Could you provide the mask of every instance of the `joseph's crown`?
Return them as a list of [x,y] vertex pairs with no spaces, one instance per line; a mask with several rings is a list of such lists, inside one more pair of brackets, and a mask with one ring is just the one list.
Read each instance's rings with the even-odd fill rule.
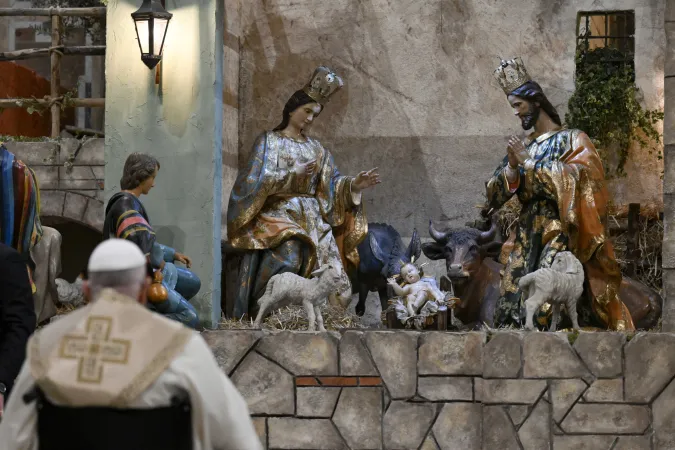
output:
[[499,67],[494,71],[494,75],[503,90],[507,95],[527,82],[532,80],[531,79],[520,57],[516,57],[511,60],[506,61],[502,60]]
[[319,66],[314,72],[310,81],[304,90],[310,97],[320,104],[323,105],[328,102],[329,98],[343,86],[343,79],[326,66]]

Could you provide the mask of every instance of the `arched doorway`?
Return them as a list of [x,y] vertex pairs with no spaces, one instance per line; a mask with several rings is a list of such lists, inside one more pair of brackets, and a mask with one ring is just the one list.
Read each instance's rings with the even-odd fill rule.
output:
[[61,254],[61,264],[62,270],[58,277],[66,280],[72,283],[82,271],[86,268],[89,257],[94,248],[102,241],[102,232],[82,223],[62,217],[50,216],[41,216],[41,224],[55,229],[62,235]]

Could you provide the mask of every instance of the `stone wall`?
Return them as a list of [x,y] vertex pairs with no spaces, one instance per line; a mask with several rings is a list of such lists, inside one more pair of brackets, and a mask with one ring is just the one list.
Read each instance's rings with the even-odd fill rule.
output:
[[388,331],[327,333],[245,331],[208,331],[203,334],[220,364],[246,399],[265,449],[301,449],[546,450],[663,450],[675,448],[675,334],[639,334],[631,336],[615,333],[527,333],[523,332],[469,333]]
[[668,0],[666,4],[665,25],[667,44],[665,58],[664,96],[665,100],[664,110],[665,116],[664,123],[669,125],[664,128],[664,142],[665,146],[664,155],[664,180],[663,184],[664,210],[664,238],[662,250],[663,272],[663,283],[665,298],[663,309],[663,331],[675,331],[675,194],[675,60],[675,0]]
[[65,218],[87,226],[98,231],[102,230],[104,218],[103,194],[104,182],[104,139],[79,140],[65,137],[57,142],[5,142],[6,146],[15,156],[33,169],[39,182],[41,201],[41,216],[61,218]]
[[[378,165],[384,182],[364,196],[369,220],[389,222],[405,236],[411,236],[413,227],[426,231],[429,219],[447,215],[456,226],[476,218],[475,205],[483,200],[484,183],[505,154],[507,136],[524,134],[491,73],[499,63],[499,57],[521,56],[531,75],[538,81],[563,117],[574,86],[574,66],[576,22],[579,11],[634,10],[636,25],[635,36],[637,83],[643,92],[645,107],[663,109],[664,32],[662,23],[666,0],[613,0],[537,1],[439,0],[400,1],[370,0],[296,0],[254,0],[242,2],[240,104],[240,162],[246,158],[257,134],[280,123],[284,103],[294,91],[302,87],[318,64],[328,64],[344,77],[345,86],[330,102],[313,126],[312,135],[318,137],[333,153],[340,172],[351,175]],[[644,151],[628,161],[626,168],[631,176],[613,185],[619,202],[661,203],[661,161]]]

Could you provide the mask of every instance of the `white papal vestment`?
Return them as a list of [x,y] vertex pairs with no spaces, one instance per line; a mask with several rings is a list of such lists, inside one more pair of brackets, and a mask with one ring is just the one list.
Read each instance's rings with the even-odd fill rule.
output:
[[[227,376],[221,371],[209,347],[198,333],[150,311],[134,300],[108,289],[102,292],[97,301],[71,313],[35,333],[29,341],[27,357],[15,384],[0,425],[0,450],[37,450],[37,416],[35,402],[25,403],[22,396],[37,384],[52,403],[64,406],[103,406],[137,408],[150,408],[170,405],[173,396],[189,396],[192,407],[194,450],[261,450],[262,446],[254,429],[246,403]],[[77,434],[77,423],[63,433]]]

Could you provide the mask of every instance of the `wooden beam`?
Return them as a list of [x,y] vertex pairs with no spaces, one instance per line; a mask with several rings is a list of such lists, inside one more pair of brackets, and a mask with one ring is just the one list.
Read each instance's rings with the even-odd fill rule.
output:
[[[61,54],[57,52],[50,52],[51,62],[50,94],[51,98],[55,98],[59,97],[61,86]],[[59,104],[55,103],[51,105],[51,138],[59,138],[61,121],[60,122],[61,109]],[[52,26],[51,35],[51,47],[54,48],[61,46],[61,30],[62,18],[57,15],[51,17]]]
[[[0,109],[21,108],[26,108],[27,104],[36,103],[42,106],[49,106],[50,102],[50,97],[43,99],[15,98],[11,99],[10,98],[0,99]],[[84,107],[88,108],[101,107],[105,107],[105,98],[74,98],[68,100],[68,106],[73,107]]]
[[23,17],[49,17],[53,16],[66,17],[106,17],[106,7],[91,7],[89,8],[0,8],[0,17],[6,16]]
[[[34,49],[27,49],[10,52],[0,52],[0,61],[9,61],[29,59],[48,56],[51,53],[49,48]],[[85,55],[89,56],[94,55],[105,55],[105,45],[101,45],[99,46],[75,46],[58,48],[57,50],[61,52],[65,55]]]

